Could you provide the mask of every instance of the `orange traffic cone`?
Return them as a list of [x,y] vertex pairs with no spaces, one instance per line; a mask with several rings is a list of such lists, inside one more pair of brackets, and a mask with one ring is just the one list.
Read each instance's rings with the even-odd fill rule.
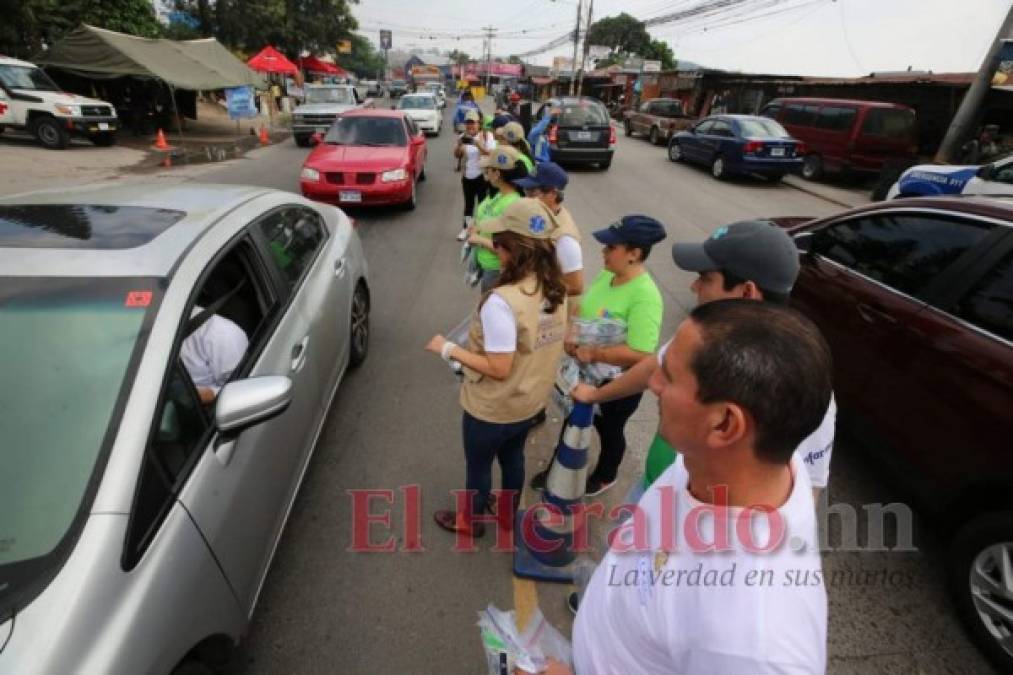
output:
[[154,148],[161,150],[169,150],[170,146],[167,144],[165,136],[162,130],[158,129]]
[[262,125],[260,129],[259,137],[259,141],[261,145],[268,145],[270,142],[267,131],[266,127]]

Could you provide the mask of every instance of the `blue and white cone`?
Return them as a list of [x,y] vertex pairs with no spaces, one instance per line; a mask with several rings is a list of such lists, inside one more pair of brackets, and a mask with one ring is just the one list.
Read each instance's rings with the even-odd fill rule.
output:
[[542,508],[534,512],[533,533],[539,542],[553,549],[544,551],[529,547],[524,530],[525,511],[518,511],[514,528],[515,545],[514,572],[516,576],[543,581],[573,583],[573,572],[569,565],[578,557],[573,547],[575,528],[586,526],[586,518],[573,519],[571,507],[582,503],[584,497],[593,413],[593,406],[575,402],[547,478],[546,487],[542,494],[542,502],[557,508],[563,515],[561,524]]

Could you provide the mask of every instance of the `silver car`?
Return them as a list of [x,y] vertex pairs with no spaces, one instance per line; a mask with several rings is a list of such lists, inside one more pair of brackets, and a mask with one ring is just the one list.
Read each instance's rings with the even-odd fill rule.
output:
[[[349,219],[339,210],[289,193],[258,188],[209,185],[175,186],[134,185],[56,191],[0,199],[0,504],[0,674],[208,672],[198,659],[218,660],[245,631],[336,388],[347,368],[367,357],[369,290],[363,249]],[[228,323],[247,337],[226,382],[203,402],[180,349],[210,319]]]

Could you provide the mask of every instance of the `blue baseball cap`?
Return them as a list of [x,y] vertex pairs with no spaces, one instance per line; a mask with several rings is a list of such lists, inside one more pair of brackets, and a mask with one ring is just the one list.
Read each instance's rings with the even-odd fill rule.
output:
[[518,179],[514,183],[519,189],[546,188],[553,188],[557,190],[564,190],[568,182],[568,176],[565,170],[557,164],[551,161],[541,162],[536,164],[535,171],[532,175]]
[[491,127],[493,129],[497,129],[504,126],[513,120],[511,118],[509,115],[504,115],[495,115],[492,120]]
[[651,246],[666,238],[666,232],[662,223],[651,217],[639,214],[632,214],[623,217],[608,227],[597,231],[593,233],[594,238],[602,244],[611,245],[623,244],[638,247]]

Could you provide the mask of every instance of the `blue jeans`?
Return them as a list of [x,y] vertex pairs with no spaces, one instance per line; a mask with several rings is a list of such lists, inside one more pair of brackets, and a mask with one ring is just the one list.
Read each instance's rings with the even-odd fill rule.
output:
[[504,424],[482,421],[464,411],[462,423],[463,441],[466,463],[466,488],[472,491],[472,513],[477,515],[486,512],[491,488],[493,459],[498,460],[502,475],[502,490],[514,490],[513,509],[517,509],[524,482],[524,448],[527,435],[532,426],[532,419]]

